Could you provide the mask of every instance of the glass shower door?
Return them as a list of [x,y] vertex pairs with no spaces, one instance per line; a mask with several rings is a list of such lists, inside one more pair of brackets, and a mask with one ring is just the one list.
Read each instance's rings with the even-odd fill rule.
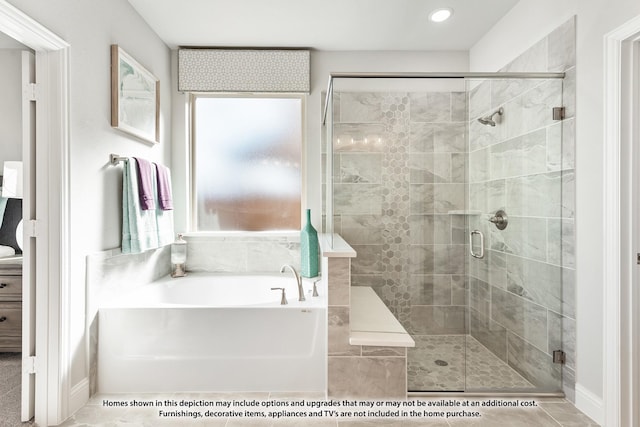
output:
[[[563,351],[563,335],[571,334],[575,323],[573,294],[563,289],[563,281],[572,279],[572,259],[564,259],[563,238],[573,234],[573,165],[565,158],[562,141],[566,126],[562,120],[554,120],[552,109],[563,106],[562,79],[469,79],[467,83],[469,120],[468,157],[468,211],[466,229],[470,247],[467,253],[469,303],[465,391],[507,391],[556,392],[562,390],[562,364],[554,363],[554,351]],[[555,353],[557,360],[563,353]]]

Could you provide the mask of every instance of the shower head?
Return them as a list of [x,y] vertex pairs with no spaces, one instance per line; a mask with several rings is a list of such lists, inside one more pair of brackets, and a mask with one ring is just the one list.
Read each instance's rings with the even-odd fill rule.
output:
[[[491,114],[489,116],[481,117],[477,119],[480,123],[484,125],[488,125],[493,127],[497,125],[495,124],[500,122],[499,118],[503,115],[504,111],[502,107],[499,108],[499,109],[495,111]],[[498,118],[495,120],[492,118],[497,114],[498,114]]]

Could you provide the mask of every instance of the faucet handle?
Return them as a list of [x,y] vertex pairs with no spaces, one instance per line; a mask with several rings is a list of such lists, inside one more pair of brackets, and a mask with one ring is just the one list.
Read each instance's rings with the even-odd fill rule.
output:
[[273,290],[280,290],[282,291],[281,300],[281,305],[287,305],[288,303],[287,298],[286,300],[285,288],[279,287],[274,287],[270,289]]
[[318,279],[313,281],[313,291],[312,296],[314,297],[318,297],[319,295],[317,289],[317,283],[321,280],[320,278]]

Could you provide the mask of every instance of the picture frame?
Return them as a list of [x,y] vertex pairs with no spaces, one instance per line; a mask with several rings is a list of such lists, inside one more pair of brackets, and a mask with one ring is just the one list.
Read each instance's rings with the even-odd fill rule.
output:
[[148,142],[155,143],[160,143],[160,123],[159,119],[160,99],[160,80],[116,44],[111,46],[111,126]]

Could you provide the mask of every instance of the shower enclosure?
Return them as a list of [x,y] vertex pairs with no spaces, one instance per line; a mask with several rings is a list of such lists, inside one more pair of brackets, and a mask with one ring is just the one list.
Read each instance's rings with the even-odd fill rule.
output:
[[331,75],[326,98],[323,160],[325,164],[324,231],[341,235],[358,253],[351,265],[351,286],[371,286],[415,340],[417,346],[408,350],[408,392],[479,392],[562,393],[563,329],[566,321],[574,318],[572,296],[563,292],[563,280],[570,280],[572,256],[568,237],[573,226],[573,163],[562,144],[563,73],[435,74],[342,74]]

